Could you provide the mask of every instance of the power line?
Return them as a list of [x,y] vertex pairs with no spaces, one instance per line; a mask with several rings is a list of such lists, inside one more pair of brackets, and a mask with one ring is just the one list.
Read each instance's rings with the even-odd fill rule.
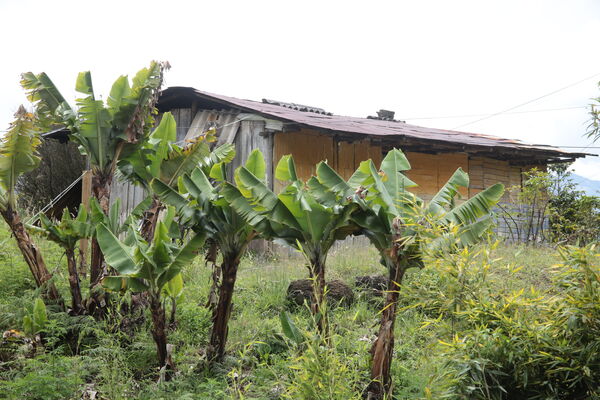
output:
[[501,111],[479,119],[457,126],[451,129],[456,129],[464,127],[493,117],[502,114],[506,113],[515,109],[534,102],[562,91],[577,85],[585,81],[593,78],[600,75],[600,73],[596,73],[583,79],[560,88],[528,101],[509,108]]
[[582,149],[590,148],[595,149],[596,149],[600,148],[600,147],[584,146],[569,146],[555,145],[551,145],[555,147],[565,148]]
[[[460,118],[477,117],[490,116],[495,114],[486,113],[488,114],[475,114],[463,115],[447,116],[429,117],[401,118],[404,120],[421,120],[444,119],[451,119]],[[522,111],[508,112],[504,114],[508,114],[506,115],[533,113],[555,111],[567,110],[580,109],[584,109],[588,106],[574,106],[572,107],[566,107],[545,109]]]

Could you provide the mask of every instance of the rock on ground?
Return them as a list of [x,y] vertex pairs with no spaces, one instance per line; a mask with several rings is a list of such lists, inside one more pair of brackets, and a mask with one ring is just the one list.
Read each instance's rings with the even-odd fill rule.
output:
[[359,276],[355,278],[355,286],[362,289],[362,290],[375,296],[382,296],[385,290],[387,290],[388,278],[382,275],[369,275],[365,276]]
[[[354,302],[354,294],[351,288],[343,282],[338,280],[335,280],[326,282],[327,289],[327,299],[331,307],[338,304],[349,305]],[[309,304],[312,292],[312,281],[309,279],[291,281],[287,291],[287,300],[294,304],[302,305],[306,299]]]

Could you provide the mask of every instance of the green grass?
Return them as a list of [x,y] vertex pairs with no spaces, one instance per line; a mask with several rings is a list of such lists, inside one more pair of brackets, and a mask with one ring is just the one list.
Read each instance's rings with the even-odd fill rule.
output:
[[[51,323],[47,346],[43,354],[31,359],[20,355],[16,361],[0,362],[0,398],[19,399],[80,399],[85,390],[96,391],[101,399],[258,399],[301,398],[300,391],[317,384],[302,373],[313,369],[327,376],[327,389],[340,389],[332,398],[357,398],[368,381],[369,348],[377,330],[380,302],[360,295],[352,306],[332,308],[331,315],[334,349],[330,351],[316,345],[314,351],[298,352],[283,336],[279,320],[280,312],[288,309],[284,294],[290,281],[308,276],[303,260],[299,255],[290,254],[271,258],[248,256],[242,262],[237,282],[225,362],[209,371],[206,367],[203,348],[206,344],[210,330],[210,314],[203,306],[208,292],[210,272],[199,259],[184,271],[185,289],[183,301],[178,306],[178,328],[169,334],[169,342],[176,346],[174,357],[179,372],[172,382],[159,384],[155,382],[155,349],[147,324],[131,336],[117,330],[118,317],[97,323],[89,318],[77,319],[58,313],[50,313]],[[401,310],[396,322],[396,351],[393,366],[395,396],[399,399],[424,399],[427,392],[438,393],[446,383],[443,379],[445,361],[440,350],[440,340],[451,340],[452,328],[449,321],[439,320],[424,305]],[[559,259],[552,248],[527,248],[516,246],[499,246],[492,254],[492,258],[502,258],[493,262],[488,274],[493,290],[506,293],[523,288],[551,289],[546,270]],[[2,226],[0,235],[3,251],[0,255],[0,330],[21,329],[22,311],[37,295],[29,272],[12,240]],[[328,258],[328,280],[339,279],[352,286],[356,275],[385,274],[374,249],[366,247],[349,246],[335,250]],[[423,270],[411,270],[407,277],[403,305],[410,306],[421,300],[411,296],[426,291],[433,301],[436,291],[449,283],[440,279],[438,269],[431,266]],[[63,295],[68,298],[65,261],[59,248],[36,237]],[[293,319],[302,331],[312,332],[310,312],[300,307],[292,310]]]

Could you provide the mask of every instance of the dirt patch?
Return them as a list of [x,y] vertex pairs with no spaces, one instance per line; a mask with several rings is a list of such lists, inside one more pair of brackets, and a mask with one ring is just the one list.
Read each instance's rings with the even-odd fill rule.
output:
[[[335,279],[334,281],[326,282],[327,289],[327,298],[330,306],[334,306],[340,304],[348,306],[354,302],[354,294],[351,288],[343,282]],[[306,299],[309,304],[312,292],[312,281],[309,279],[291,281],[287,291],[287,298],[290,303],[297,305],[302,305]]]

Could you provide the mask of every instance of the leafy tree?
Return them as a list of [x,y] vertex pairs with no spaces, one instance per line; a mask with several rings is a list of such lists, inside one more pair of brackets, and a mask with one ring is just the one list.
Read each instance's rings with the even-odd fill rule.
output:
[[174,367],[167,350],[166,317],[162,298],[165,288],[171,280],[176,279],[183,267],[191,262],[204,242],[204,234],[198,234],[193,237],[183,246],[177,246],[173,242],[169,232],[172,219],[167,219],[157,223],[153,239],[147,243],[134,228],[129,228],[127,235],[122,241],[117,238],[108,226],[101,222],[96,229],[98,241],[103,252],[107,263],[116,270],[119,275],[115,276],[108,276],[103,279],[103,285],[110,290],[115,291],[131,290],[135,292],[144,292],[148,295],[153,324],[152,329],[152,335],[157,347],[159,366],[165,373],[166,379],[170,379],[170,372]]
[[549,208],[549,220],[553,242],[583,245],[597,241],[600,236],[600,199],[595,196],[588,196],[576,186],[571,177],[570,164],[556,164],[549,167],[552,184],[550,191]]
[[[236,188],[229,184],[224,194],[231,206],[266,238],[273,238],[301,252],[307,260],[310,277],[313,281],[314,292],[311,301],[311,309],[316,318],[319,331],[324,334],[327,330],[327,315],[320,310],[324,300],[326,261],[328,253],[335,241],[342,240],[359,229],[350,218],[357,205],[348,198],[329,191],[323,185],[321,179],[321,171],[330,170],[323,161],[317,167],[318,177],[312,177],[305,183],[298,178],[292,155],[286,155],[279,161],[274,175],[278,180],[291,182],[277,195],[272,192],[258,175],[243,165],[235,171]],[[256,156],[262,159],[262,154],[256,151]]]
[[[442,251],[447,248],[448,243],[464,245],[474,244],[491,226],[491,217],[484,218],[503,195],[503,185],[497,184],[481,192],[458,206],[454,200],[461,187],[468,187],[468,175],[459,168],[428,204],[407,191],[407,187],[416,186],[402,172],[410,169],[410,164],[401,151],[394,149],[385,156],[378,170],[371,160],[363,161],[347,183],[333,169],[328,168],[327,174],[321,173],[320,178],[323,185],[339,196],[351,198],[360,207],[352,215],[352,220],[361,227],[361,231],[379,251],[381,262],[388,270],[388,288],[378,336],[371,350],[372,357],[371,382],[368,389],[372,398],[383,398],[391,389],[391,366],[394,344],[394,328],[396,309],[401,284],[406,271],[412,267],[423,267],[422,256],[425,251]],[[439,229],[430,229],[436,225]]]
[[8,225],[31,272],[38,287],[43,287],[48,298],[54,301],[62,302],[60,294],[51,280],[52,276],[48,269],[38,248],[29,235],[17,210],[17,194],[15,190],[15,186],[20,175],[33,170],[39,165],[39,159],[36,150],[40,143],[39,133],[37,129],[34,114],[28,113],[22,105],[15,115],[15,120],[7,131],[0,144],[0,213]]
[[[198,232],[206,232],[208,238],[217,245],[222,255],[222,262],[220,266],[221,276],[217,303],[213,311],[213,324],[208,355],[209,360],[219,361],[223,359],[228,333],[228,327],[232,306],[232,301],[239,264],[249,244],[257,235],[255,228],[245,221],[224,197],[225,191],[236,191],[234,186],[226,182],[226,162],[221,162],[210,168],[197,167],[191,173],[180,177],[179,193],[160,180],[154,180],[151,185],[155,193],[166,203],[176,207],[178,214],[182,216],[183,224]],[[265,176],[265,163],[259,152],[254,150],[243,167],[263,182]],[[254,225],[261,225],[265,220],[258,216]]]
[[[126,147],[135,147],[140,140],[149,133],[154,123],[155,106],[163,79],[163,71],[169,67],[168,63],[161,63],[153,61],[150,66],[139,71],[130,84],[127,76],[121,76],[114,83],[106,102],[97,99],[93,87],[90,71],[82,72],[78,75],[75,89],[84,96],[76,100],[77,108],[71,107],[47,75],[43,73],[36,75],[30,72],[22,74],[21,84],[27,91],[29,100],[34,104],[36,113],[41,125],[47,127],[56,124],[66,127],[70,132],[70,139],[79,144],[81,152],[88,157],[92,174],[92,193],[98,200],[104,212],[108,213],[109,208],[110,190],[117,161]],[[93,239],[90,272],[90,281],[92,288],[98,284],[103,274],[103,260],[97,241]]]

